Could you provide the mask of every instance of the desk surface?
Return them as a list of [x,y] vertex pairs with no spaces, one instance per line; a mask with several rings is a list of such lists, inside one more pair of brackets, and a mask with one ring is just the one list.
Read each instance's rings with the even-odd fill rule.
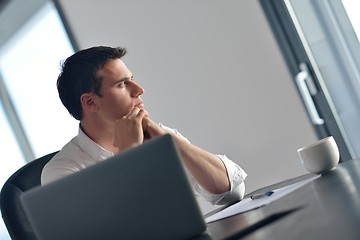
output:
[[[360,239],[360,159],[358,160],[351,160],[340,164],[333,170],[315,179],[309,183],[282,198],[275,201],[263,207],[247,212],[214,222],[208,224],[208,230],[210,237],[205,235],[203,239],[274,239],[278,240],[285,239],[307,239]],[[273,190],[310,177],[315,176],[310,174],[276,184],[258,190],[255,192]]]

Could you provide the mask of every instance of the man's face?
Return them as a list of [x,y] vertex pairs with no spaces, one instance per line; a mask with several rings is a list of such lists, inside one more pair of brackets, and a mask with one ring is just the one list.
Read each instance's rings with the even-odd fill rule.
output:
[[111,123],[127,114],[135,107],[143,108],[143,104],[140,95],[144,93],[144,89],[134,82],[132,74],[121,59],[115,59],[111,60],[100,69],[97,74],[102,77],[101,90],[101,97],[97,95],[97,102],[99,110],[98,113],[106,121],[110,121]]

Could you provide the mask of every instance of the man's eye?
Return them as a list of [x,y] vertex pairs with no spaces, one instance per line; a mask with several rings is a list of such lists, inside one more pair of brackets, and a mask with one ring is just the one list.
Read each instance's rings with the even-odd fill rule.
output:
[[119,85],[116,86],[120,87],[124,87],[125,86],[125,82],[123,81],[117,84]]

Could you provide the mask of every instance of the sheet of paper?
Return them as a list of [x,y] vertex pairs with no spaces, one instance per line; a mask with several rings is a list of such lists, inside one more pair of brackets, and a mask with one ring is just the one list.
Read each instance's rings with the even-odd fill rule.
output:
[[213,215],[208,217],[204,220],[208,223],[222,219],[228,217],[247,211],[258,208],[262,206],[266,205],[280,198],[285,196],[295,190],[303,186],[313,180],[320,176],[316,176],[311,178],[307,179],[301,181],[281,188],[273,190],[274,193],[272,195],[253,200],[250,198],[246,198],[239,202],[226,208],[223,210]]

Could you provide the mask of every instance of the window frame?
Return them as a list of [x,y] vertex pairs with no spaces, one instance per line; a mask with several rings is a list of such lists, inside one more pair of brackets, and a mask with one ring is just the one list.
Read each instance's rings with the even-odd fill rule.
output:
[[[14,105],[3,77],[0,70],[0,103],[4,109],[5,117],[7,120],[17,142],[20,150],[24,159],[25,163],[31,161],[37,157],[32,148],[30,141],[28,137]],[[5,37],[0,42],[0,44],[5,45],[13,36],[17,34],[17,30],[21,28],[34,14],[37,14],[38,10],[42,8],[47,3],[51,2],[58,13],[70,43],[75,52],[79,49],[78,44],[70,27],[64,15],[64,12],[61,6],[60,1],[56,0],[49,1],[45,0],[35,0],[27,13],[22,17],[22,19],[13,24],[12,27],[8,27],[4,29],[5,33]],[[9,15],[6,8],[10,8],[15,9],[19,7],[21,12],[27,7],[25,6],[21,6],[22,2],[13,2],[9,1],[0,5],[0,13],[5,15],[9,22],[15,14]]]
[[[298,95],[307,111],[309,120],[312,124],[314,131],[319,139],[329,136],[334,136],[338,145],[341,157],[340,162],[346,161],[354,158],[354,154],[348,143],[348,139],[343,136],[339,123],[333,113],[331,104],[326,96],[327,94],[326,90],[321,85],[313,67],[312,66],[312,60],[309,56],[299,34],[286,5],[285,0],[259,0],[266,17],[283,56],[289,71],[293,79],[294,87],[297,89]],[[311,80],[312,78],[311,85],[315,94],[310,94],[310,97],[316,112],[323,122],[318,124],[314,123],[312,115],[307,107],[307,103],[302,94],[303,94],[297,83],[297,75],[303,71],[305,67]],[[307,83],[308,87],[310,88],[308,81]]]

